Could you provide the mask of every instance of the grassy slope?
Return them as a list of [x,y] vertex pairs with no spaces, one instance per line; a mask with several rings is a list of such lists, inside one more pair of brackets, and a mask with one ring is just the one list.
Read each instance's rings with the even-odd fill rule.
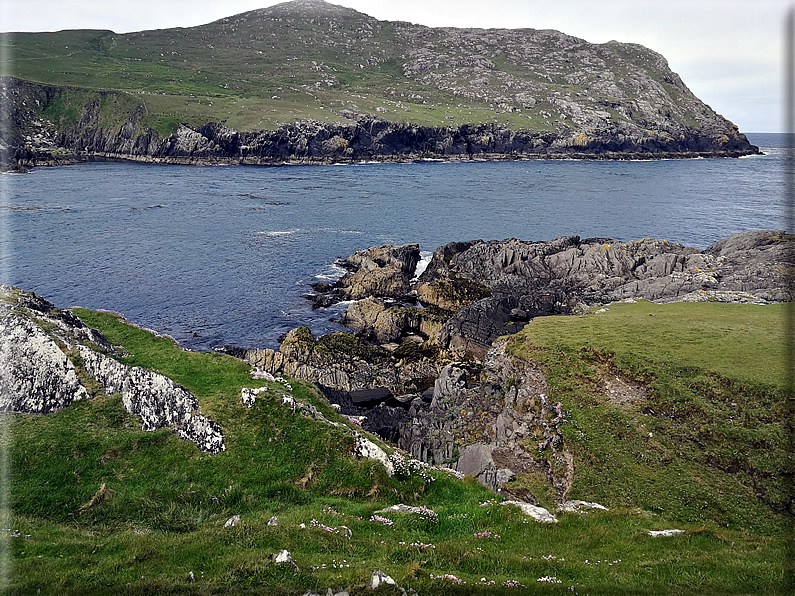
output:
[[[461,99],[443,91],[424,86],[403,76],[400,66],[394,59],[360,70],[357,64],[367,59],[320,48],[310,56],[296,46],[295,39],[307,31],[289,31],[276,48],[262,45],[267,53],[236,43],[215,48],[209,54],[205,36],[197,33],[187,37],[188,30],[170,30],[124,35],[103,31],[86,30],[51,33],[19,33],[3,36],[0,40],[9,62],[0,65],[0,71],[31,81],[113,93],[123,101],[145,106],[148,117],[141,123],[167,135],[181,122],[197,125],[224,119],[230,127],[240,130],[274,129],[282,124],[305,118],[344,123],[343,111],[377,114],[376,108],[388,110],[379,114],[390,120],[435,126],[479,122],[499,122],[519,128],[528,128],[529,118],[512,114],[496,114],[490,106],[476,102],[461,103]],[[312,71],[311,60],[330,63],[338,83],[333,87],[305,88],[321,79]],[[72,109],[80,110],[84,104],[75,94]],[[389,90],[396,87],[403,96],[394,97]],[[408,95],[422,95],[423,101],[407,99]],[[173,47],[178,47],[179,53],[172,56]]]
[[[34,82],[119,94],[123,99],[144,106],[148,116],[140,125],[156,128],[162,135],[172,132],[179,121],[195,125],[224,120],[236,130],[274,129],[282,124],[306,118],[345,123],[344,111],[373,114],[390,121],[437,126],[496,123],[515,129],[554,130],[554,121],[549,118],[559,110],[546,100],[517,112],[507,112],[490,99],[463,96],[433,84],[423,84],[402,74],[402,64],[421,41],[409,41],[398,34],[394,23],[376,21],[352,11],[330,25],[326,20],[310,23],[307,16],[276,21],[250,15],[245,20],[226,24],[218,22],[196,27],[117,34],[110,31],[82,30],[47,33],[11,33],[0,36],[0,71]],[[420,36],[434,42],[438,54],[465,57],[482,52],[494,55],[496,71],[549,86],[542,96],[592,94],[594,101],[602,97],[589,85],[571,85],[560,75],[561,62],[542,66],[559,74],[539,78],[534,58],[532,69],[523,54],[512,54],[504,46],[481,38],[479,48],[460,45],[460,39],[446,39],[442,32],[427,30]],[[618,52],[607,59],[620,75],[626,68],[655,71],[651,65],[639,62],[638,53],[614,44]],[[459,89],[471,92],[471,73],[455,77]],[[541,56],[558,51],[554,45],[538,48]],[[680,98],[680,90],[667,86],[672,98]],[[618,122],[624,117],[611,108],[606,108]],[[512,95],[511,88],[505,87],[504,95]],[[443,75],[451,67],[440,67]]]
[[[223,593],[294,593],[343,586],[361,594],[372,571],[380,569],[422,594],[523,592],[501,584],[513,579],[540,593],[622,594],[695,593],[787,593],[781,582],[787,517],[777,516],[703,459],[722,449],[716,438],[732,430],[720,417],[708,418],[713,409],[723,414],[729,396],[739,404],[751,442],[760,441],[775,454],[766,465],[783,466],[773,442],[780,424],[776,329],[782,307],[613,305],[610,312],[593,316],[535,320],[515,342],[515,348],[546,363],[553,393],[572,413],[567,439],[579,462],[572,497],[599,501],[611,507],[611,512],[563,516],[557,525],[529,523],[512,508],[478,506],[490,495],[474,482],[458,482],[440,474],[428,487],[420,478],[391,479],[373,462],[354,462],[345,455],[351,440],[341,431],[292,415],[277,399],[285,387],[277,383],[251,410],[239,405],[239,387],[254,386],[245,364],[222,355],[189,353],[105,314],[80,311],[80,315],[130,352],[127,362],[156,369],[184,384],[199,397],[203,412],[223,426],[228,450],[217,456],[205,455],[167,431],[143,434],[115,397],[100,397],[46,417],[14,415],[12,456],[14,525],[23,536],[11,539],[15,569],[9,593],[118,593]],[[633,406],[610,405],[593,386],[595,364],[647,380],[652,390],[647,400],[658,412],[690,410],[697,401],[699,421],[711,431],[702,454],[697,443],[685,444],[691,418],[644,416]],[[721,378],[693,367],[685,342],[697,321],[702,333],[733,327],[724,335],[728,346],[745,330],[758,367],[741,381],[719,350],[699,364],[725,372]],[[397,515],[392,528],[368,520],[376,509],[399,502],[427,505],[438,513],[438,522]],[[316,405],[331,419],[336,416],[311,387],[294,382],[292,395]],[[267,556],[283,548],[290,550],[301,571],[273,564]],[[671,527],[687,529],[686,535],[670,539],[650,539],[645,531]],[[353,539],[309,527],[312,518],[330,527],[349,526]],[[105,500],[81,512],[103,482],[110,491]],[[233,514],[241,514],[244,525],[224,530],[223,522]],[[447,573],[466,581],[464,586],[429,577]],[[474,538],[473,533],[489,530],[501,538]],[[545,575],[558,577],[563,584],[538,583]],[[635,356],[639,336],[643,337],[644,359]],[[266,525],[272,515],[279,516],[279,526]],[[495,586],[481,586],[481,578],[497,581]],[[700,391],[715,398],[707,405]]]

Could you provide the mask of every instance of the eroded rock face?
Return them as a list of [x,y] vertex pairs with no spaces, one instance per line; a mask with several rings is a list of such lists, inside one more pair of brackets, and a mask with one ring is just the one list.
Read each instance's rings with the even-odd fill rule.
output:
[[[538,364],[513,357],[506,350],[507,341],[501,340],[488,353],[482,371],[473,378],[470,372],[460,367],[450,366],[444,368],[436,382],[432,402],[426,406],[418,404],[409,411],[409,419],[401,427],[397,444],[418,459],[438,464],[453,461],[450,466],[457,471],[474,476],[491,488],[500,488],[515,476],[532,472],[540,473],[548,477],[562,501],[573,478],[573,460],[565,446],[560,427],[564,422],[565,414],[559,405],[548,400],[546,379]],[[516,495],[526,500],[530,495]]]
[[411,290],[410,282],[420,259],[419,244],[408,244],[400,246],[384,245],[357,252],[340,263],[349,271],[335,285],[336,290],[343,299],[356,300],[368,297],[388,297],[401,298],[409,294]]
[[172,428],[181,438],[192,441],[203,451],[217,453],[225,449],[222,431],[219,425],[198,413],[198,399],[185,389],[159,373],[122,364],[107,354],[116,354],[115,349],[99,331],[89,328],[71,312],[57,308],[47,301],[35,295],[10,286],[0,286],[0,411],[47,414],[69,406],[76,400],[91,398],[80,377],[92,378],[102,385],[107,394],[119,393],[127,411],[140,417],[142,430],[149,431],[162,428]]
[[350,334],[340,332],[315,339],[308,328],[302,327],[288,332],[278,352],[268,349],[249,350],[245,359],[253,365],[274,375],[285,375],[314,383],[322,389],[332,389],[349,392],[387,387],[394,396],[423,390],[428,382],[437,376],[439,367],[432,359],[420,358],[412,360],[396,358],[384,349],[362,343]]

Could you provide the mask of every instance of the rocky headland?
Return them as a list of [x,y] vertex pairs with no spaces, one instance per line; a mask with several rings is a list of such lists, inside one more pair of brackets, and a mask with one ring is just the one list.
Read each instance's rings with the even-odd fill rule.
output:
[[[297,0],[194,27],[119,34],[107,31],[60,32],[53,34],[13,34],[12,76],[0,79],[0,100],[9,110],[0,126],[0,163],[18,168],[90,159],[123,159],[154,163],[195,164],[248,164],[319,163],[432,159],[644,159],[715,156],[735,157],[759,152],[735,125],[698,99],[658,53],[637,44],[615,42],[597,44],[554,30],[432,28],[409,23],[380,21],[359,12],[317,0]],[[59,62],[56,71],[42,63],[42,46]]]
[[[363,427],[397,444],[418,459],[473,475],[495,490],[519,474],[538,473],[549,478],[561,503],[565,500],[574,465],[558,429],[566,414],[549,397],[542,367],[512,355],[499,337],[518,332],[534,316],[584,314],[615,301],[647,300],[660,303],[689,301],[764,304],[791,301],[791,237],[776,230],[738,233],[701,250],[652,238],[621,243],[605,238],[564,237],[542,243],[516,240],[456,242],[437,248],[424,273],[413,278],[420,256],[419,245],[381,246],[361,251],[339,263],[348,271],[335,284],[317,284],[309,298],[319,308],[344,300],[352,300],[341,319],[353,331],[316,337],[304,326],[288,333],[279,350],[249,350],[244,357],[253,365],[274,374],[286,374],[315,383],[348,415],[364,416]],[[601,372],[604,390],[625,403],[642,399],[646,388],[607,369]],[[544,444],[551,456],[539,461],[530,445]],[[532,500],[529,494],[515,494],[519,499]]]

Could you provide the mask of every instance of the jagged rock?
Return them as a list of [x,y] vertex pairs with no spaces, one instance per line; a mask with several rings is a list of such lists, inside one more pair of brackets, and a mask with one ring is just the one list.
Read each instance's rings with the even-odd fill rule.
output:
[[77,367],[100,383],[107,394],[120,393],[127,412],[140,416],[143,431],[170,427],[182,438],[193,442],[202,450],[213,454],[225,450],[222,431],[218,424],[197,413],[198,400],[184,388],[162,375],[136,367],[128,367],[96,349],[115,355],[115,350],[101,333],[88,327],[71,312],[59,309],[44,299],[10,286],[0,286],[0,351],[4,357],[0,361],[0,410],[44,414],[54,412],[89,396],[79,376]]
[[250,409],[254,405],[256,401],[256,397],[260,394],[269,391],[268,387],[261,387],[257,388],[243,388],[241,391],[241,403]]
[[57,411],[79,400],[88,398],[88,394],[79,379],[71,361],[50,336],[29,319],[11,312],[6,312],[0,319],[0,382],[0,411],[46,414]]
[[587,307],[621,300],[642,298],[658,302],[709,300],[748,302],[763,304],[792,300],[787,291],[788,251],[793,241],[783,232],[774,230],[740,233],[721,241],[703,251],[662,240],[646,239],[622,243],[603,238],[581,240],[577,236],[559,238],[548,242],[503,241],[455,243],[437,249],[426,271],[420,276],[418,290],[449,280],[467,279],[488,288],[492,295],[462,307],[444,324],[439,336],[439,344],[457,356],[481,359],[493,339],[503,334],[515,332],[534,316],[583,312]]
[[356,300],[368,297],[386,297],[401,298],[408,295],[411,289],[410,283],[420,258],[419,244],[408,244],[400,246],[387,245],[374,247],[357,252],[340,263],[349,271],[334,284],[335,291],[344,299]]
[[229,527],[233,527],[241,523],[241,519],[240,515],[234,515],[225,522],[224,527],[225,528]]
[[[381,348],[365,344],[350,334],[340,332],[322,336],[316,339],[307,327],[298,327],[287,334],[279,350],[250,350],[245,359],[254,366],[275,375],[285,375],[316,384],[322,389],[330,389],[348,392],[361,390],[386,388],[394,395],[406,394],[418,390],[424,390],[429,381],[437,375],[439,367],[433,362],[423,358],[403,361]],[[400,361],[402,366],[395,366]]]
[[370,590],[375,590],[383,584],[396,586],[400,589],[402,593],[405,593],[405,590],[399,587],[395,580],[385,573],[379,570],[372,573],[369,583]]
[[274,516],[272,517],[271,517],[267,523],[268,526],[278,526],[279,522],[278,517]]
[[292,565],[296,570],[301,571],[297,565],[293,560],[290,552],[284,549],[283,549],[276,553],[271,555],[272,560],[277,564],[283,564],[288,563]]
[[363,458],[372,459],[381,463],[386,470],[388,475],[392,476],[394,473],[394,467],[386,452],[377,445],[362,435],[355,433],[355,444],[354,455],[358,458]]

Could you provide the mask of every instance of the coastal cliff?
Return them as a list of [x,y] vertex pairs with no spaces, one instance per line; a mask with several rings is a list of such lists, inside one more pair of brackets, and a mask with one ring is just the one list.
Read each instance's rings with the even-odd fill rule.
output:
[[62,163],[70,159],[109,158],[161,163],[211,164],[216,163],[265,164],[427,159],[525,159],[544,158],[633,159],[746,155],[759,152],[732,123],[698,99],[658,53],[633,43],[594,44],[559,31],[432,28],[401,22],[380,21],[359,12],[317,0],[298,0],[229,17],[198,27],[117,34],[105,31],[10,34],[12,53],[0,90],[3,103],[9,107],[9,121],[0,124],[0,148],[5,160],[20,167]]

